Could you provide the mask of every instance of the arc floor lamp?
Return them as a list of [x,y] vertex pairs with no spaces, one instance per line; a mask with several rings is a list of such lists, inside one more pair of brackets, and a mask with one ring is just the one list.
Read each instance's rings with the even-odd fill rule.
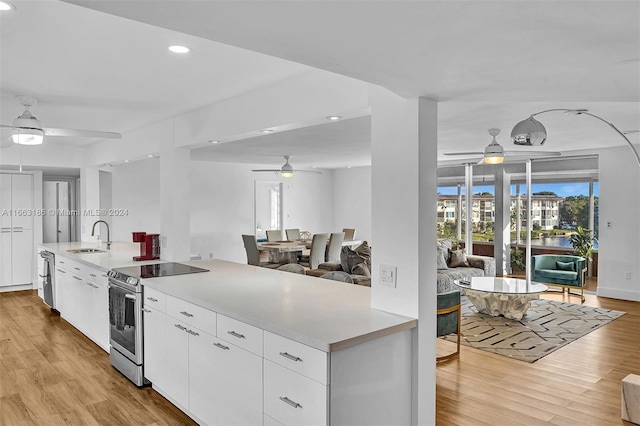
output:
[[[547,133],[545,127],[533,117],[548,112],[562,112],[566,114],[577,115],[588,115],[597,119],[607,124],[626,141],[633,152],[638,165],[640,168],[640,156],[637,150],[624,133],[619,130],[616,126],[600,117],[590,113],[585,109],[550,109],[533,114],[528,118],[517,123],[514,127],[511,133],[511,138],[514,144],[518,145],[535,146],[539,146],[543,145],[547,137]],[[531,159],[526,161],[527,203],[527,207],[528,211],[527,216],[526,255],[526,259],[531,259],[531,175]],[[526,276],[527,285],[531,282],[531,273],[529,265],[530,261],[527,261]]]

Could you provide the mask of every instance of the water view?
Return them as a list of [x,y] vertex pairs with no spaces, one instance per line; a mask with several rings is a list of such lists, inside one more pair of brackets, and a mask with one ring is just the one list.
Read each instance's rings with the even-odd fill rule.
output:
[[[568,236],[558,236],[554,237],[531,238],[531,244],[535,246],[540,246],[563,247],[572,248],[570,241]],[[598,250],[598,242],[594,240],[594,249]],[[524,244],[525,240],[521,240],[521,244]]]

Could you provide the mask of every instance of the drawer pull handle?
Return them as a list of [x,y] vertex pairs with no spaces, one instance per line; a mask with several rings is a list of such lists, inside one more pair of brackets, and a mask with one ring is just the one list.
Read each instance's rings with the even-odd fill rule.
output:
[[278,354],[288,359],[296,362],[298,361],[302,361],[302,359],[298,357],[291,355],[286,352],[281,352]]
[[61,273],[66,274],[66,271],[60,269],[56,269],[57,271]]
[[71,276],[75,279],[78,280],[82,280],[82,278],[75,276]]
[[141,310],[145,313],[151,313],[153,312],[145,308],[144,308]]
[[80,271],[81,269],[77,267],[74,267],[75,270]]
[[109,277],[107,276],[109,275],[103,274],[100,276],[107,278]]
[[302,406],[300,404],[293,401],[286,397],[279,397],[280,400],[286,403],[295,408],[302,408]]
[[88,275],[94,278],[96,277],[96,275],[91,273]]
[[213,345],[221,349],[225,350],[229,350],[230,348],[227,346],[225,346],[219,343],[214,343]]
[[234,331],[228,331],[227,333],[235,337],[240,338],[245,338],[245,336]]
[[147,297],[147,299],[153,302],[158,302],[158,299],[156,299],[152,297]]
[[47,278],[47,275],[40,275],[39,273],[39,277],[43,278]]
[[199,333],[193,331],[189,329],[185,331],[187,332],[187,333],[192,335],[195,336],[199,336]]
[[179,324],[174,324],[175,327],[183,331],[187,330],[185,329],[187,328]]
[[180,313],[185,316],[189,317],[193,317],[193,314],[190,313],[185,311],[181,311]]

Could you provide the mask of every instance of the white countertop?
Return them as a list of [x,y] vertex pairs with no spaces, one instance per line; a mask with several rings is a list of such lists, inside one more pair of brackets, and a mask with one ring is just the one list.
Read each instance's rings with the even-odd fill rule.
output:
[[208,272],[147,279],[143,280],[143,285],[194,304],[327,352],[339,350],[390,334],[415,327],[418,322],[414,319],[370,308],[371,289],[367,287],[219,260],[201,260],[181,263],[208,269]]
[[[109,250],[106,249],[106,243],[82,242],[68,242],[64,243],[46,243],[38,244],[38,246],[57,254],[102,270],[107,271],[113,268],[140,265],[152,263],[158,263],[162,260],[140,261],[134,261],[132,256],[139,256],[140,252],[140,244],[131,242],[113,242]],[[96,253],[74,254],[67,251],[68,250],[80,249],[81,248],[96,248],[105,250],[105,253]]]

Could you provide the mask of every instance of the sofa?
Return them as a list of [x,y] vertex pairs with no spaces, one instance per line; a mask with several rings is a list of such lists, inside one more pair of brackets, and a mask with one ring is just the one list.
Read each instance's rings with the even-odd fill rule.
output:
[[492,276],[496,276],[496,263],[494,258],[488,256],[468,255],[462,250],[456,250],[452,248],[452,244],[450,240],[437,240],[437,293],[440,294],[455,291],[460,289],[452,282],[459,279],[468,280],[473,277]]
[[363,241],[359,246],[353,249],[347,246],[342,247],[340,255],[340,261],[328,262],[320,263],[316,269],[310,269],[306,271],[306,275],[318,277],[332,271],[342,271],[348,273],[351,277],[354,284],[371,287],[371,250],[367,241]]
[[586,281],[587,264],[585,258],[571,255],[555,255],[545,254],[532,256],[531,260],[532,280],[550,285],[563,287],[568,289],[575,288],[581,290],[580,296],[583,303],[584,301],[584,288]]

